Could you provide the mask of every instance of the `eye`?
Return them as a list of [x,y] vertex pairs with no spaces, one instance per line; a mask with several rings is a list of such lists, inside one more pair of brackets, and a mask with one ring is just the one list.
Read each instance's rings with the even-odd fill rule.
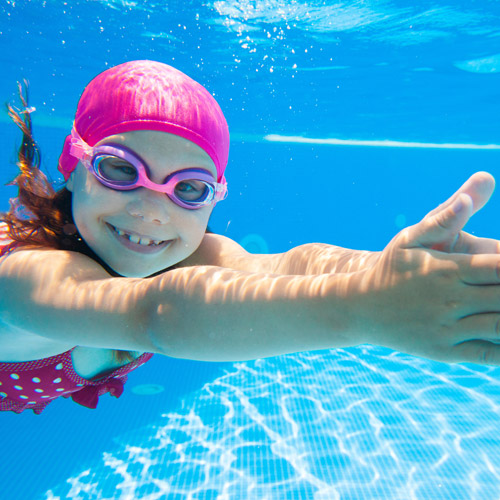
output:
[[118,157],[110,155],[102,155],[96,157],[93,162],[95,170],[103,178],[107,180],[127,183],[136,181],[138,175],[137,170],[132,164]]
[[208,186],[205,182],[197,180],[191,180],[187,179],[176,184],[175,188],[175,192],[176,196],[185,201],[204,201],[210,193],[210,190]]

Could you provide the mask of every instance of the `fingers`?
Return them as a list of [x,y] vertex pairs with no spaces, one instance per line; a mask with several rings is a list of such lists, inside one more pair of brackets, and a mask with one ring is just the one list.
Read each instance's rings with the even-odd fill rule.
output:
[[471,198],[473,205],[473,214],[479,210],[487,203],[493,192],[495,187],[495,180],[488,172],[477,172],[468,179],[449,199],[430,212],[426,217],[432,216],[450,206],[460,194],[466,194]]
[[[498,255],[478,254],[476,255],[456,255],[453,260],[458,264],[458,274],[461,281],[468,285],[496,285],[500,284],[500,259]],[[484,294],[493,292],[485,287]],[[500,308],[500,296],[498,305]]]
[[471,341],[464,342],[453,347],[452,351],[452,355],[456,362],[465,363],[465,362],[484,365],[500,366],[500,345],[495,343],[481,340],[473,340]]
[[469,195],[461,193],[455,199],[452,203],[430,216],[426,216],[422,221],[412,227],[408,228],[404,245],[405,248],[419,247],[432,248],[449,251],[456,243],[460,232],[472,215],[473,207],[473,202]]
[[500,313],[484,313],[482,314],[476,314],[464,317],[458,321],[457,328],[458,335],[456,341],[462,343],[465,341],[480,340],[499,343],[500,348]]
[[474,254],[500,254],[500,241],[486,238],[479,238],[464,232],[460,232],[453,247],[453,251],[457,253]]
[[459,336],[463,339],[453,346],[448,354],[449,361],[462,363],[466,362],[484,365],[500,366],[500,314],[494,313],[488,314],[480,314],[469,316],[460,320],[458,324]]

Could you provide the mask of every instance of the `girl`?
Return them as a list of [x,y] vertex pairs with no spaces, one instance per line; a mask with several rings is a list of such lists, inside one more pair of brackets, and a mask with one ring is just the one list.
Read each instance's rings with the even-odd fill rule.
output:
[[230,138],[222,111],[207,90],[179,71],[156,61],[132,61],[104,71],[88,84],[80,99],[72,131],[66,139],[58,166],[67,183],[56,193],[39,169],[39,153],[32,137],[28,101],[22,95],[24,110],[9,112],[24,133],[18,164],[21,172],[14,181],[20,192],[3,218],[0,272],[0,409],[20,413],[29,408],[37,414],[60,395],[95,409],[99,396],[107,392],[119,398],[128,373],[149,360],[153,353],[209,361],[243,360],[313,349],[374,343],[435,359],[499,364],[500,294],[496,240],[477,239],[460,231],[472,214],[486,203],[493,191],[493,179],[486,173],[475,174],[455,195],[419,223],[396,236],[382,253],[360,252],[317,244],[305,245],[277,255],[250,255],[230,239],[207,232],[207,223],[214,205],[227,195],[225,172]]

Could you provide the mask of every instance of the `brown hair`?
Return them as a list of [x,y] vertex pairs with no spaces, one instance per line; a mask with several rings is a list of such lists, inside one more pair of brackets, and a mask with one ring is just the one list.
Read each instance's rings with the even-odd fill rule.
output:
[[[100,263],[111,276],[119,276],[98,258],[79,235],[73,220],[72,211],[72,193],[64,187],[56,191],[47,177],[40,169],[41,157],[39,148],[33,138],[31,115],[28,94],[28,83],[24,80],[24,85],[18,84],[19,93],[23,108],[20,110],[7,103],[8,114],[23,133],[22,143],[18,150],[17,163],[20,172],[10,184],[18,187],[18,197],[10,200],[10,208],[8,212],[0,213],[0,222],[6,223],[8,236],[13,242],[0,249],[0,255],[4,255],[20,247],[41,247],[74,251],[85,254]],[[114,350],[115,359],[120,362],[134,360],[132,353],[128,351]]]

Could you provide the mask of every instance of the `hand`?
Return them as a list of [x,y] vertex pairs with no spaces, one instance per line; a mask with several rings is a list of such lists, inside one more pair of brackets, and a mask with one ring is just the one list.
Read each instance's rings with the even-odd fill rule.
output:
[[382,252],[373,268],[352,275],[351,286],[355,286],[359,301],[357,305],[359,331],[364,332],[366,342],[385,346],[404,352],[446,362],[469,362],[483,364],[500,365],[500,290],[498,242],[474,237],[461,231],[471,216],[487,202],[493,190],[494,182],[489,174],[480,173],[475,175],[447,201],[431,212],[419,223],[400,232]]

